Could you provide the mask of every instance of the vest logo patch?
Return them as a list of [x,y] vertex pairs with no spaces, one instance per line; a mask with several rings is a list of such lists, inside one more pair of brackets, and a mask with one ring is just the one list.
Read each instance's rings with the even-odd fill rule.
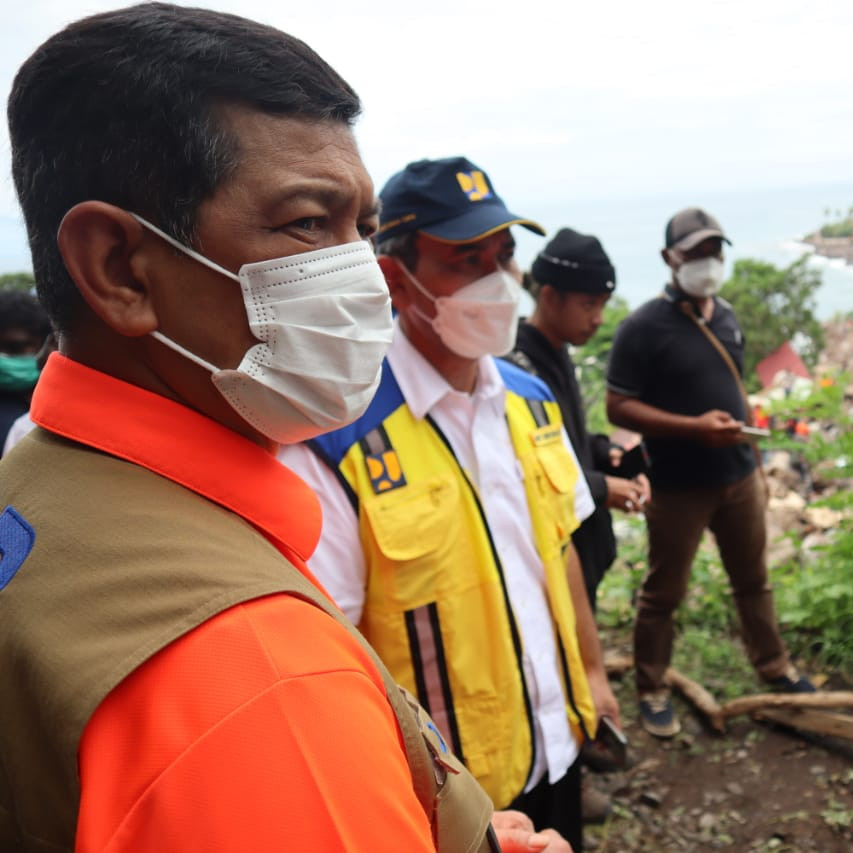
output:
[[389,449],[378,453],[367,455],[366,459],[367,471],[375,494],[405,486],[406,480],[404,475],[395,450]]
[[4,589],[16,574],[33,548],[35,537],[35,533],[31,525],[11,506],[7,506],[0,516],[0,590]]
[[456,172],[456,178],[461,188],[471,202],[476,202],[492,197],[493,194],[487,182],[484,173],[478,170],[468,172]]

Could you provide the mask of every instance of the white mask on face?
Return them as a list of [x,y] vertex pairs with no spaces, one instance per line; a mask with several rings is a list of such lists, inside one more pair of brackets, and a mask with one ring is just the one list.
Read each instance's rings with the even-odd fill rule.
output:
[[210,371],[214,385],[240,417],[268,438],[280,443],[296,443],[352,422],[366,410],[380,382],[382,362],[391,340],[393,327],[389,291],[369,243],[362,241],[241,266],[237,276],[179,242],[140,217],[132,214],[142,225],[194,259],[240,284],[251,331],[261,342],[249,349],[236,369],[219,369],[157,331],[151,333],[154,338]]
[[474,359],[487,355],[503,355],[511,350],[515,340],[520,286],[510,273],[504,270],[498,270],[463,287],[452,295],[436,297],[430,293],[401,262],[401,268],[415,287],[435,304],[436,312],[434,318],[429,318],[413,306],[413,311],[431,324],[434,330],[446,347],[461,357]]
[[722,261],[715,257],[707,257],[700,259],[684,262],[675,273],[676,280],[683,291],[694,297],[699,298],[712,296],[718,291],[723,279],[724,268]]

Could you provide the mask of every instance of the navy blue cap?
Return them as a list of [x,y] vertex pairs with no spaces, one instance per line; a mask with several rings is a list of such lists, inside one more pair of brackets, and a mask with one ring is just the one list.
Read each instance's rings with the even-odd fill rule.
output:
[[463,157],[452,157],[435,160],[422,160],[411,163],[388,180],[379,195],[381,202],[380,223],[376,238],[378,244],[391,237],[417,231],[440,241],[459,243],[477,240],[512,225],[521,225],[544,237],[545,231],[538,223],[510,212],[495,192],[485,172]]

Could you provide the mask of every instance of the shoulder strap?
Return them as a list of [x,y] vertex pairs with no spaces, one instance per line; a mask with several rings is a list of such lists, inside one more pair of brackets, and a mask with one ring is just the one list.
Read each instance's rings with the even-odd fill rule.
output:
[[681,311],[690,318],[693,323],[708,340],[722,358],[734,378],[744,404],[747,423],[752,425],[752,418],[747,393],[740,374],[730,354],[708,327],[706,322],[699,318],[688,301],[684,300],[678,303]]
[[[732,374],[743,401],[746,421],[747,425],[753,425],[752,413],[747,394],[742,378],[730,354],[715,335],[711,331],[703,320],[697,317],[689,301],[685,300],[678,303],[680,309],[694,324],[711,344],[721,357]],[[755,444],[751,444],[757,468],[761,476],[765,478],[760,452]]]

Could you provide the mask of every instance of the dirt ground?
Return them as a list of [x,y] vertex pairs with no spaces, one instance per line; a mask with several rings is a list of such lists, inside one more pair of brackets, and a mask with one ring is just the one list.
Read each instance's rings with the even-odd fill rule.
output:
[[[715,734],[677,694],[675,701],[683,732],[671,741],[661,741],[647,734],[638,724],[631,672],[621,682],[613,682],[621,705],[633,766],[616,774],[591,774],[590,781],[613,796],[614,812],[604,825],[585,828],[585,849],[599,853],[633,851],[761,851],[819,851],[823,853],[853,851],[853,742],[804,737],[789,730],[755,722],[744,716],[732,720],[725,735]],[[832,689],[850,689],[849,685],[837,684]]]

